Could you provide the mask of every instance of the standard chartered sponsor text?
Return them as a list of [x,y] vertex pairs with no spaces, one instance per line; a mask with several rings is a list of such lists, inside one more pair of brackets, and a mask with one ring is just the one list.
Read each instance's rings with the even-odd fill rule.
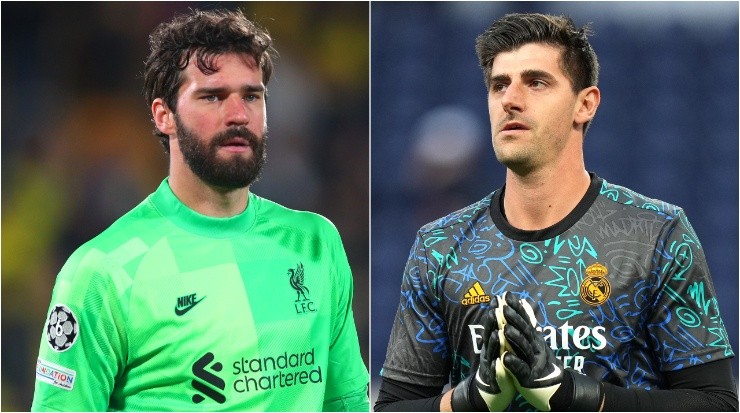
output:
[[311,383],[319,383],[323,381],[321,366],[314,366],[315,358],[314,347],[306,352],[292,353],[284,352],[276,356],[268,356],[249,359],[245,358],[232,362],[233,374],[236,378],[233,383],[234,390],[239,393],[288,387],[298,385],[305,385]]

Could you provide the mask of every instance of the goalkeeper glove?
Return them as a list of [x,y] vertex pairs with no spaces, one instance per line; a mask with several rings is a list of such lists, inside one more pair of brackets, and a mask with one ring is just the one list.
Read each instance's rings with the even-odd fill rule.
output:
[[536,321],[533,310],[527,301],[514,298],[511,294],[506,294],[503,312],[506,323],[504,334],[509,351],[505,351],[502,357],[505,369],[512,377],[517,391],[533,406],[541,411],[562,410],[585,411],[596,411],[600,409],[603,396],[603,390],[600,382],[571,370],[564,369],[563,365],[544,340],[543,336],[535,329]]
[[498,302],[498,297],[494,297],[491,307],[482,318],[482,324],[484,328],[482,339],[483,345],[479,361],[479,366],[475,374],[468,377],[455,387],[452,394],[451,403],[453,411],[501,411],[507,408],[515,396],[515,390],[512,380],[506,373],[503,367],[500,356],[505,346],[503,342],[503,330],[504,320],[502,312],[503,304]]

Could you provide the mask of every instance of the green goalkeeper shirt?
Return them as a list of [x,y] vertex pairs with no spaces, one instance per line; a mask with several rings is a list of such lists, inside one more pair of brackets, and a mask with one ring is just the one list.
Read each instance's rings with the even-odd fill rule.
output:
[[337,230],[327,219],[312,213],[292,210],[250,193],[247,210],[232,218],[210,218],[191,210],[174,196],[166,178],[155,192],[101,234],[78,249],[65,264],[57,278],[39,350],[33,410],[98,411],[109,410],[190,411],[197,410],[310,411],[333,410],[368,411],[369,404],[367,396],[368,374],[361,357],[351,304],[353,288],[350,268]]

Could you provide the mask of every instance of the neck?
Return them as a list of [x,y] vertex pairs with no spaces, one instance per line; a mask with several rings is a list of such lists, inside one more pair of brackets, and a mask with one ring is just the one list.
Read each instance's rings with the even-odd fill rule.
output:
[[227,189],[212,186],[204,182],[198,177],[194,175],[190,169],[186,167],[182,170],[175,171],[173,167],[170,167],[169,184],[174,194],[180,201],[191,209],[203,215],[220,218],[236,216],[246,209],[248,201],[249,188]]
[[540,230],[551,226],[562,220],[576,207],[587,191],[590,184],[590,176],[581,162],[580,166],[567,168],[556,167],[529,172],[525,175],[519,175],[511,170],[507,170],[506,183],[506,188],[504,196],[504,208],[508,222],[514,227],[524,230]]

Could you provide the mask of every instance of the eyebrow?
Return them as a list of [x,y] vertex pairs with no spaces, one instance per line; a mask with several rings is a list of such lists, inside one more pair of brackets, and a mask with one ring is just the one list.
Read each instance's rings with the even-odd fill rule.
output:
[[534,69],[528,69],[530,70],[525,70],[521,72],[521,76],[526,79],[540,78],[552,81],[554,81],[555,77],[547,71]]
[[[554,81],[555,77],[547,71],[535,69],[528,69],[520,72],[520,76],[525,79],[531,79],[538,78],[545,79],[550,81]],[[491,77],[491,82],[511,82],[511,77],[507,74],[499,74]]]
[[[231,88],[225,87],[203,87],[195,90],[194,94],[201,94],[216,95],[223,94],[231,90]],[[239,88],[239,92],[245,93],[264,92],[265,88],[262,84],[256,85],[247,84],[249,85],[244,85]]]

